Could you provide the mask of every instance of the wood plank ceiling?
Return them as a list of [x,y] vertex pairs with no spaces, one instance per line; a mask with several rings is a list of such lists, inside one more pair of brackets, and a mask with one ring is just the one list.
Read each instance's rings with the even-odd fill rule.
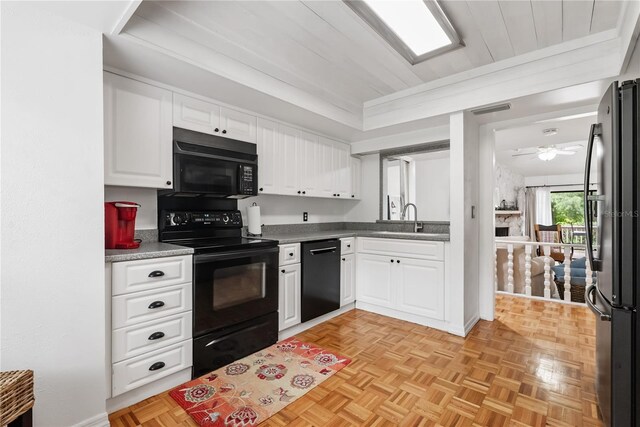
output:
[[[615,28],[622,10],[623,1],[595,0],[538,0],[526,1],[501,0],[439,1],[442,7],[461,36],[466,46],[412,66],[396,52],[349,8],[341,1],[147,1],[137,9],[135,25],[157,24],[167,32],[230,58],[272,79],[276,79],[348,111],[361,114],[363,102],[426,82],[556,44]],[[161,44],[160,40],[146,40],[154,44]]]

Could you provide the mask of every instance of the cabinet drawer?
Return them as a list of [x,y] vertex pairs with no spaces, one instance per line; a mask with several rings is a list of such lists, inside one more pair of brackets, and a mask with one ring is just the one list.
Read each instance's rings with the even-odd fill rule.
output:
[[190,339],[175,345],[164,348],[161,350],[149,353],[120,362],[113,364],[112,369],[113,374],[112,381],[112,395],[116,396],[128,391],[149,383],[166,376],[192,366],[192,340]]
[[279,264],[281,266],[293,264],[300,263],[300,245],[301,244],[297,243],[290,244],[280,245]]
[[143,260],[120,262],[113,263],[112,268],[112,294],[115,295],[152,289],[164,286],[174,285],[192,281],[192,255],[174,257],[158,258]]
[[185,340],[191,338],[192,326],[192,312],[188,311],[177,315],[168,317],[164,317],[155,321],[147,322],[129,327],[114,330],[112,336],[112,362],[117,362],[174,344]]
[[350,237],[346,238],[342,238],[340,239],[341,243],[341,255],[345,255],[354,253],[355,249],[355,238],[353,237]]
[[186,311],[191,310],[192,306],[192,283],[186,283],[181,285],[153,290],[117,296],[112,298],[112,328],[116,329],[133,325]]
[[444,260],[444,243],[431,241],[417,240],[391,239],[367,238],[357,238],[358,252],[382,255],[391,256],[402,256],[411,258],[437,260],[438,261]]

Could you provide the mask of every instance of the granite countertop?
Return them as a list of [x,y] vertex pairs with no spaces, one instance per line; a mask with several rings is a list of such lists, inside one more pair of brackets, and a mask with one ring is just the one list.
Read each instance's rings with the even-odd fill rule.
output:
[[143,242],[138,249],[109,249],[105,250],[105,262],[115,262],[137,260],[174,256],[189,255],[194,253],[194,249],[187,247],[164,243],[158,242]]
[[416,240],[439,241],[449,241],[450,237],[448,233],[426,233],[400,232],[365,230],[325,230],[323,231],[312,231],[300,233],[263,233],[262,238],[267,239],[278,240],[280,244],[296,243],[301,242],[336,238],[353,237],[367,237],[382,238],[403,239]]

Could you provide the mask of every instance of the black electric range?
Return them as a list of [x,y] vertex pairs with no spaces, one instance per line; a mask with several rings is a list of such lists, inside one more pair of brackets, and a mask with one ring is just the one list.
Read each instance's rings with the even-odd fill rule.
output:
[[277,241],[257,238],[242,237],[242,218],[239,210],[164,210],[159,200],[159,235],[160,241],[194,248],[193,265],[193,369],[191,375],[195,378],[276,343],[278,336],[278,270],[279,250]]

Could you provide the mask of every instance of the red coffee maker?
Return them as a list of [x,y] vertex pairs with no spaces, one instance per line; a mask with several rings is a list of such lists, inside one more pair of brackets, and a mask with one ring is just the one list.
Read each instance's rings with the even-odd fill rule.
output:
[[137,210],[141,205],[133,202],[116,201],[114,202],[105,202],[105,245],[106,249],[132,249],[140,247],[140,242],[134,240],[135,225],[135,221]]

